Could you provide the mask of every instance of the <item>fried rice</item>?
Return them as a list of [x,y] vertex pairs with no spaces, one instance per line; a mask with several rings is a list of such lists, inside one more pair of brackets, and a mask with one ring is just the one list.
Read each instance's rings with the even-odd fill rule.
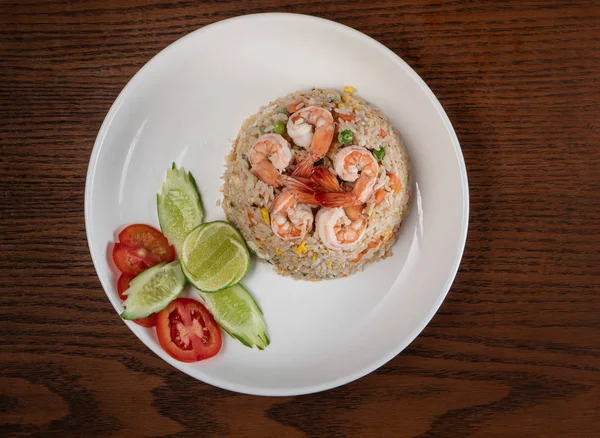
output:
[[[248,118],[243,124],[228,156],[224,175],[222,207],[228,220],[240,230],[250,248],[259,259],[272,265],[278,274],[311,281],[344,277],[362,270],[367,264],[381,260],[391,255],[391,250],[408,209],[410,194],[408,155],[400,136],[383,113],[376,107],[355,96],[353,87],[344,87],[344,91],[329,89],[314,89],[298,91],[273,101]],[[367,200],[364,212],[368,220],[365,235],[354,247],[344,250],[332,250],[325,246],[314,226],[303,238],[296,240],[283,240],[271,230],[270,218],[271,208],[274,200],[282,191],[264,183],[254,175],[248,157],[249,150],[262,134],[274,132],[275,121],[288,122],[289,113],[285,109],[290,102],[301,102],[297,107],[317,106],[328,109],[333,115],[335,122],[334,139],[325,158],[319,164],[333,171],[333,160],[340,148],[352,145],[361,146],[372,152],[385,150],[385,154],[380,163],[373,195]],[[308,153],[306,149],[296,146],[286,132],[283,136],[289,141],[295,158],[284,173],[291,174],[296,166]],[[340,145],[337,134],[345,130],[353,131],[353,141],[349,144]],[[312,209],[315,215],[321,206]]]

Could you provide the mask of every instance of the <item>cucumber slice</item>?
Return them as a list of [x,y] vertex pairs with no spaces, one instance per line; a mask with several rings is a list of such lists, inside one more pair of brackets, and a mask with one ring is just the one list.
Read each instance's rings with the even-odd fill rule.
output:
[[127,298],[124,302],[125,309],[121,316],[124,319],[130,320],[147,317],[153,313],[162,310],[182,292],[187,283],[186,279],[182,272],[180,262],[175,261],[168,264],[164,262],[153,267],[143,272],[131,281],[129,287],[125,292]]
[[238,340],[243,344],[251,348],[255,346],[262,351],[271,343],[266,333],[266,326],[261,309],[248,291],[241,284],[237,284],[217,292],[211,293],[197,291],[208,309],[222,329],[224,329],[229,335]]
[[237,229],[227,222],[218,221],[202,225],[204,214],[202,202],[193,177],[183,169],[178,169],[174,163],[172,169],[168,170],[166,179],[157,198],[158,213],[161,230],[177,250],[181,260],[181,272],[192,284],[219,325],[231,336],[251,348],[255,346],[261,350],[267,347],[270,341],[266,333],[266,326],[261,310],[249,292],[238,283],[249,271],[250,257],[245,241]]
[[160,227],[163,233],[167,238],[175,247],[179,254],[185,239],[190,231],[202,223],[204,216],[203,204],[194,179],[191,173],[187,172],[182,168],[178,170],[174,162],[172,168],[167,170],[166,181],[162,184],[161,193],[157,195],[157,201],[158,215]]

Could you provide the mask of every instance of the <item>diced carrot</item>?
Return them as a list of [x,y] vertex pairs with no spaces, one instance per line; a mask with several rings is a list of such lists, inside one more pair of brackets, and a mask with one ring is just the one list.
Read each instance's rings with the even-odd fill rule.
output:
[[365,252],[366,251],[364,251],[360,252],[357,256],[357,257],[350,261],[353,263],[356,263],[357,262],[364,256]]
[[397,175],[393,173],[389,173],[388,175],[392,183],[392,185],[391,186],[395,193],[399,193],[402,187],[402,184],[400,180]]
[[350,114],[339,114],[339,118],[345,121],[353,121],[357,118],[354,115]]
[[254,215],[252,212],[248,212],[247,214],[250,222],[253,226],[255,224]]
[[286,108],[289,113],[293,113],[297,111],[298,108],[297,108],[301,103],[301,101],[296,101],[286,104]]
[[375,201],[377,205],[381,203],[385,197],[386,192],[385,191],[384,189],[379,189],[375,194]]
[[387,137],[387,134],[385,130],[381,129],[380,130],[380,136],[383,138]]
[[373,249],[371,248],[375,248],[380,245],[381,239],[380,239],[372,241],[368,244],[368,248]]

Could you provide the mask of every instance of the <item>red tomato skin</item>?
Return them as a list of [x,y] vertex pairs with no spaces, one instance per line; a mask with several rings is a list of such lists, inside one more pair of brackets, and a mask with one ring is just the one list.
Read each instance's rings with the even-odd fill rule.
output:
[[158,263],[159,262],[153,264],[144,258],[137,255],[133,249],[121,242],[117,242],[114,246],[113,253],[113,260],[116,266],[121,272],[135,277],[145,270]]
[[[117,291],[120,299],[124,301],[128,297],[123,293],[129,288],[129,282],[135,277],[131,275],[127,274],[121,274],[117,282]],[[138,325],[149,328],[155,326],[157,318],[157,313],[153,313],[145,318],[139,318],[133,321]]]
[[170,245],[165,236],[159,231],[154,228],[144,224],[136,224],[128,226],[121,231],[118,236],[119,242],[115,243],[112,256],[116,266],[123,273],[135,276],[155,265],[162,262],[170,262],[175,260],[176,254],[174,247]]
[[158,314],[156,313],[152,313],[152,314],[145,318],[139,318],[133,321],[137,324],[143,327],[150,328],[155,327],[157,322],[157,318]]
[[137,244],[144,248],[154,255],[162,261],[170,262],[175,260],[176,256],[174,247],[170,245],[166,237],[158,230],[148,225],[142,224],[134,224],[126,227],[119,233],[118,238],[120,242],[127,244]]
[[132,275],[126,274],[121,274],[117,282],[117,290],[119,298],[123,301],[127,299],[127,295],[123,293],[128,289],[129,285],[129,282],[134,278],[136,278]]
[[[214,356],[220,351],[222,344],[222,338],[219,326],[203,304],[195,300],[186,298],[178,298],[169,304],[165,309],[158,313],[156,327],[158,339],[161,346],[170,356],[180,361],[189,363],[207,359]],[[183,349],[173,341],[173,331],[178,330],[170,324],[171,313],[178,312],[180,316],[183,312],[187,312],[187,319],[191,319],[191,310],[198,311],[200,318],[204,323],[203,326],[208,329],[210,340],[206,346],[196,337],[196,344],[202,347],[197,349],[193,344],[191,349],[185,350]],[[186,328],[189,326],[183,322]]]

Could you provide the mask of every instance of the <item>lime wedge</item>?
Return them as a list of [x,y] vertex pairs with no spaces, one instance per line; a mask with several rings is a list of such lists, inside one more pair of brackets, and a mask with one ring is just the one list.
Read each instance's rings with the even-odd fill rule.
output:
[[229,335],[238,340],[243,344],[251,348],[255,346],[261,350],[265,348],[269,345],[270,341],[266,333],[266,326],[261,309],[248,291],[241,284],[237,284],[214,293],[198,292],[206,306],[221,328],[225,330]]
[[224,221],[216,221],[198,226],[189,233],[183,244],[180,256],[182,264],[183,273],[194,287],[205,292],[214,292],[236,284],[247,275],[250,264],[250,254],[240,233],[231,225]]
[[180,262],[176,261],[167,264],[164,262],[153,267],[143,272],[131,281],[128,288],[125,292],[127,298],[123,304],[125,309],[121,316],[124,319],[130,320],[147,317],[153,313],[163,310],[167,305],[181,293],[187,282],[185,277],[182,272]]
[[202,202],[193,176],[182,168],[178,170],[174,162],[172,168],[168,170],[165,182],[162,184],[161,193],[157,195],[157,204],[160,227],[163,233],[167,238],[175,247],[180,254],[181,252],[181,247],[185,239],[190,231],[202,223],[204,215]]

